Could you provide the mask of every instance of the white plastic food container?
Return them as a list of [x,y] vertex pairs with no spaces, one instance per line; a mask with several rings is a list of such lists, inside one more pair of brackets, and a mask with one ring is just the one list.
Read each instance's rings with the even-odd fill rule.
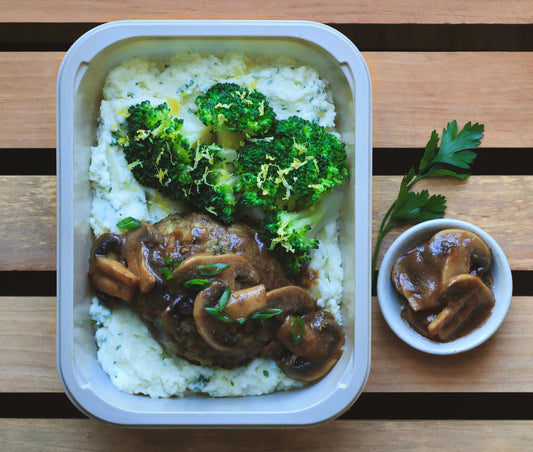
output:
[[[314,22],[286,21],[119,21],[96,27],[78,40],[67,53],[59,70],[57,83],[58,235],[57,361],[59,377],[69,398],[85,414],[110,424],[143,427],[251,427],[310,426],[335,418],[348,409],[363,391],[370,368],[370,320],[371,292],[370,269],[371,241],[371,81],[365,61],[359,51],[346,37],[329,27]],[[190,49],[203,54],[222,54],[231,49],[259,54],[285,54],[313,67],[330,83],[338,116],[337,128],[347,145],[352,177],[345,190],[341,236],[345,279],[343,304],[346,345],[342,358],[325,378],[302,389],[261,396],[214,398],[199,395],[180,398],[158,399],[121,393],[111,382],[98,363],[89,312],[91,292],[87,277],[89,252],[93,239],[88,222],[91,205],[91,189],[88,178],[91,147],[96,144],[97,117],[104,79],[112,68],[135,56],[165,59],[183,49]]]

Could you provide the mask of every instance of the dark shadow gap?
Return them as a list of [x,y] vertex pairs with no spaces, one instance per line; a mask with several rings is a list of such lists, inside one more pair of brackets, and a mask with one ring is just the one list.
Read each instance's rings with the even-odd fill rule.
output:
[[[0,288],[1,286],[0,296],[56,296],[56,271],[0,271]],[[533,271],[516,270],[512,271],[513,285],[513,296],[533,296]],[[372,296],[376,296],[375,292],[373,292]]]
[[56,296],[56,271],[0,271],[0,296],[4,297],[8,296],[17,297],[30,297],[34,296],[45,297],[51,297]]
[[1,149],[0,154],[2,161],[0,168],[0,175],[5,176],[18,175],[22,176],[35,175],[56,175],[56,149],[33,149]]
[[[533,24],[328,24],[341,32],[354,42],[359,49],[363,51],[533,51]],[[80,36],[100,24],[97,23],[0,23],[0,51],[66,51]]]
[[[533,420],[533,394],[529,393],[363,393],[351,408],[338,418],[342,420],[502,420]],[[1,393],[0,398],[0,418],[42,418],[46,419],[59,418],[86,418],[86,416],[76,408],[64,393]]]
[[359,399],[340,419],[401,420],[419,420],[423,419],[440,420],[524,420],[533,419],[533,394],[529,393],[363,393]]
[[[472,175],[533,175],[533,165],[527,164],[533,156],[533,149],[523,148],[480,148],[476,159],[472,166]],[[13,175],[56,175],[56,149],[1,149],[2,163],[0,167],[0,175],[6,176]],[[423,153],[423,149],[409,148],[373,148],[373,174],[378,176],[403,175],[414,165],[418,164]],[[494,165],[495,160],[499,163]]]
[[[477,156],[471,167],[472,175],[533,175],[533,165],[526,163],[531,161],[533,156],[533,149],[523,148],[484,148],[482,147],[478,149]],[[381,176],[396,175],[402,175],[409,171],[411,167],[416,167],[419,163],[424,151],[423,149],[409,148],[373,148],[373,175]]]

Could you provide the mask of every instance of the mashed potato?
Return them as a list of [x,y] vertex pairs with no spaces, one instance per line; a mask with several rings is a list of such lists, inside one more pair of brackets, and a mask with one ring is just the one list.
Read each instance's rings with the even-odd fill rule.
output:
[[[99,120],[97,145],[93,148],[89,175],[94,193],[90,223],[95,236],[107,231],[118,232],[117,222],[128,216],[147,222],[154,223],[173,213],[186,211],[184,205],[164,198],[154,190],[141,186],[129,170],[122,150],[116,143],[112,135],[124,125],[129,106],[147,100],[155,105],[166,102],[174,113],[184,120],[182,131],[192,142],[209,140],[209,129],[192,113],[195,98],[217,82],[232,82],[258,90],[266,95],[279,120],[294,115],[316,121],[334,134],[335,108],[326,83],[313,68],[299,65],[285,57],[254,58],[240,53],[229,52],[222,57],[211,55],[205,56],[189,51],[182,51],[163,63],[144,58],[133,58],[110,72],[104,85]],[[213,397],[257,395],[300,387],[303,383],[287,378],[273,361],[259,358],[242,368],[227,370],[195,366],[187,361],[170,355],[153,339],[144,323],[125,306],[119,306],[110,310],[94,298],[89,312],[96,329],[95,337],[98,347],[98,360],[115,386],[124,392],[159,397],[183,396],[190,393],[205,393]],[[340,306],[343,279],[342,262],[337,239],[337,220],[333,218],[319,233],[320,247],[313,252],[311,268],[320,270],[318,279],[309,292],[319,305],[332,313],[338,323],[343,324]]]

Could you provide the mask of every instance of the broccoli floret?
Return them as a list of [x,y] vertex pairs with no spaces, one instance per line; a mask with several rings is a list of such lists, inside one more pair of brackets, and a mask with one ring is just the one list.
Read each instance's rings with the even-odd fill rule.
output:
[[193,155],[193,163],[190,169],[190,172],[193,182],[189,187],[187,194],[187,199],[195,206],[203,209],[215,216],[224,223],[228,224],[234,221],[234,215],[237,202],[237,196],[240,186],[240,179],[235,176],[229,164],[224,160],[222,152],[224,148],[215,144],[199,144],[196,148]]
[[172,115],[170,109],[166,103],[153,107],[148,100],[129,107],[129,115],[126,120],[127,132],[119,141],[123,146],[128,165],[134,176],[142,185],[156,189],[172,200],[188,200],[195,208],[204,209],[226,223],[232,222],[236,203],[235,194],[238,190],[240,180],[232,174],[222,154],[223,148],[214,144],[198,144],[192,147],[181,133],[182,120]]
[[282,210],[267,215],[262,221],[260,232],[262,238],[284,263],[288,272],[295,275],[311,258],[311,250],[319,247],[319,241],[316,237],[318,231],[323,227],[324,223],[337,216],[342,202],[342,192],[334,189],[329,195],[325,197],[318,203],[307,209],[290,212]]
[[139,183],[145,186],[157,189],[173,200],[181,200],[186,196],[183,187],[189,186],[192,181],[189,169],[191,162],[189,141],[181,134],[182,120],[172,115],[170,109],[165,102],[157,106],[152,106],[148,100],[144,102],[131,106],[128,111],[129,115],[126,119],[126,134],[118,142],[123,145],[125,156],[128,166]]
[[241,202],[247,206],[268,209],[279,209],[291,211],[312,206],[326,194],[350,176],[347,166],[345,145],[335,135],[328,133],[324,127],[299,117],[293,116],[277,123],[273,134],[267,137],[248,141],[239,149],[235,165],[243,185],[243,196]]
[[197,114],[199,118],[205,125],[214,126],[214,131],[225,129],[235,132],[242,132],[251,137],[264,136],[271,128],[275,119],[275,114],[264,95],[256,90],[251,90],[234,83],[216,83],[206,93],[197,97],[195,101],[198,108]]

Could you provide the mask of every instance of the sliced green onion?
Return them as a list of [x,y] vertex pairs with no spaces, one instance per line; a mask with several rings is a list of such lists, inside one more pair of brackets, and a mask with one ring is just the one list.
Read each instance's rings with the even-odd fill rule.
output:
[[116,224],[117,226],[118,227],[122,229],[131,230],[139,228],[141,226],[141,222],[138,220],[132,217],[126,217],[120,221]]
[[199,289],[203,289],[210,286],[212,283],[211,281],[203,279],[194,279],[192,280],[184,281],[183,286],[187,288]]
[[204,309],[211,315],[217,319],[224,322],[229,323],[233,323],[235,320],[230,315],[223,311],[221,311],[217,308],[215,307],[205,307]]
[[224,311],[225,308],[231,296],[231,291],[229,287],[228,288],[227,286],[218,303],[218,307],[219,311]]
[[172,270],[167,267],[163,267],[161,270],[161,272],[163,276],[167,281],[171,279],[172,279],[173,275]]
[[165,261],[166,264],[171,268],[177,268],[180,264],[180,262],[174,261],[173,262],[170,258],[170,254],[167,254]]
[[250,316],[250,318],[258,320],[264,320],[280,314],[284,311],[282,309],[274,308],[268,308],[254,313]]
[[[305,324],[303,320],[300,316],[295,317],[295,318],[291,328],[292,338],[294,343],[299,344],[302,342],[305,331]],[[299,329],[299,331],[296,330]]]
[[213,263],[204,265],[198,267],[199,273],[205,276],[211,276],[216,275],[229,268],[230,267],[228,264],[220,263]]

